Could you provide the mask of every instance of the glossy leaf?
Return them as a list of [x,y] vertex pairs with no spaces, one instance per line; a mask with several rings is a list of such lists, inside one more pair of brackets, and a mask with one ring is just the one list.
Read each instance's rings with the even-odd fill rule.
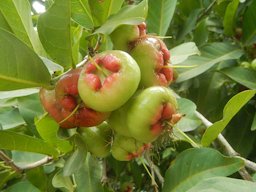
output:
[[88,0],[90,6],[94,21],[96,25],[97,26],[102,25],[110,16],[118,12],[120,9],[124,1],[125,0],[106,0],[102,1]]
[[248,90],[239,93],[230,99],[226,105],[223,111],[223,116],[222,120],[216,122],[211,126],[207,128],[202,138],[201,142],[203,146],[207,146],[211,144],[211,142],[215,140],[218,136],[224,129],[233,117],[255,94],[256,92],[256,90]]
[[71,9],[72,19],[76,22],[82,26],[86,29],[93,29],[94,25],[93,20],[90,9],[89,5],[88,0],[71,0]]
[[209,44],[203,47],[200,51],[201,51],[201,55],[199,56],[192,56],[182,63],[179,65],[190,66],[196,66],[188,69],[180,70],[179,69],[180,72],[178,78],[175,82],[181,82],[190,79],[199,75],[203,73],[219,62],[227,60],[238,59],[244,53],[239,48],[233,45],[227,43],[223,43],[217,42],[219,43],[215,43]]
[[165,181],[164,186],[162,192],[182,192],[186,191],[198,183],[203,179],[219,176],[227,176],[232,174],[239,170],[243,166],[243,162],[241,159],[228,157],[223,156],[222,154],[215,150],[210,148],[191,148],[193,149],[188,149],[179,154],[175,160],[171,165],[166,172],[165,177]]
[[147,28],[148,32],[152,33],[156,33],[157,35],[164,36],[166,33],[168,29],[170,23],[174,14],[175,8],[176,8],[177,0],[157,0],[159,1],[153,0],[149,0],[148,2],[149,10],[147,20]]
[[71,177],[63,176],[63,175],[62,171],[60,171],[56,173],[52,180],[52,185],[56,188],[60,188],[62,192],[63,191],[71,191],[73,192],[74,190],[74,186],[72,182]]
[[181,63],[185,61],[189,56],[194,55],[199,55],[200,53],[200,52],[197,47],[195,43],[193,42],[188,42],[181,44],[175,47],[170,50],[171,56],[171,64],[173,64],[173,65]]
[[240,67],[228,67],[230,68],[226,68],[220,71],[221,72],[228,76],[230,78],[238,83],[243,85],[251,89],[256,89],[256,71],[253,70]]
[[239,2],[239,0],[234,0],[230,2],[226,9],[226,10],[223,23],[224,29],[224,33],[227,35],[233,35],[234,31],[235,23],[236,13],[238,8]]
[[148,4],[147,0],[143,0],[142,2],[137,5],[131,5],[123,7],[118,13],[114,15],[110,18],[99,28],[95,31],[95,33],[110,34],[114,29],[120,25],[125,24],[129,24],[133,25],[138,24],[144,21],[147,15],[148,9]]
[[16,151],[12,151],[12,159],[17,166],[22,167],[26,166],[28,164],[33,163],[42,159],[45,157],[46,157],[46,155],[35,153],[30,152]]
[[20,114],[18,109],[17,108],[9,107],[1,107],[0,110],[0,129],[8,129],[20,126],[21,125],[25,125],[25,121],[24,120]]
[[15,0],[7,0],[3,1],[0,1],[0,11],[1,11],[11,30],[15,35],[18,38],[28,45],[29,47],[34,49],[37,54],[41,55],[45,55],[45,52],[43,48],[36,32],[34,29],[32,22],[31,11],[30,5],[28,1],[28,0],[19,1]]
[[46,51],[52,59],[62,66],[66,69],[72,66],[72,53],[71,44],[70,29],[71,7],[71,1],[56,0],[52,6],[45,13],[41,14],[38,20],[38,31],[40,39]]
[[72,146],[69,142],[69,141],[62,139],[60,139],[57,135],[59,127],[58,123],[52,118],[48,116],[45,116],[37,120],[36,121],[35,126],[36,124],[36,128],[42,138],[50,145],[55,148],[64,153],[66,153],[72,150]]
[[252,3],[248,6],[243,18],[243,25],[242,29],[243,29],[242,39],[244,43],[248,45],[252,44],[256,42],[256,22],[254,22],[256,19],[256,11],[255,13],[256,7],[256,1],[252,1]]
[[58,153],[55,148],[52,147],[48,144],[42,140],[37,138],[26,135],[20,134],[14,132],[8,131],[1,131],[0,129],[0,141],[1,139],[0,145],[0,149],[13,150],[23,151],[32,152],[50,155],[55,157],[59,154]]
[[193,36],[194,34],[194,39],[193,39],[197,46],[201,46],[206,44],[208,42],[209,34],[207,23],[207,19],[206,19],[202,20],[202,21],[198,23],[197,27],[196,27]]
[[38,93],[39,90],[36,88],[30,88],[26,89],[22,89],[10,91],[0,91],[0,99],[3,99],[12,98],[25,96],[33,94]]
[[233,192],[237,191],[242,192],[255,192],[256,187],[256,183],[244,180],[231,178],[225,177],[214,177],[212,178],[204,179],[196,185],[186,192],[197,192],[201,191],[206,192]]
[[47,68],[39,57],[25,44],[10,33],[4,30],[0,29],[0,79],[1,83],[0,84],[0,91],[14,90],[17,89],[33,87],[45,87],[49,86],[51,78]]

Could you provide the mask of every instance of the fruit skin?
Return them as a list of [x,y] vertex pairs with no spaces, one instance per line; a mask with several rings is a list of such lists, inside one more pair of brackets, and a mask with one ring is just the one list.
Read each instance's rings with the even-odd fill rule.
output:
[[139,25],[122,25],[116,28],[110,35],[113,45],[113,49],[118,50],[122,50],[128,53],[131,48],[132,43],[138,38],[145,35],[146,33],[146,25],[147,24],[143,23]]
[[105,122],[97,126],[86,128],[79,128],[78,131],[81,135],[83,140],[85,143],[87,147],[87,150],[93,155],[97,157],[102,158],[107,157],[110,153],[111,141],[112,135],[112,131],[109,125]]
[[131,137],[122,136],[117,134],[118,135],[115,135],[111,149],[112,156],[117,160],[122,161],[129,161],[140,156],[144,151],[150,147],[150,144],[146,144],[139,141]]
[[156,37],[150,36],[144,36],[136,41],[133,48],[131,49],[130,54],[137,62],[140,68],[141,72],[141,76],[140,87],[144,88],[147,87],[160,85],[158,86],[168,86],[173,80],[173,69],[169,67],[170,54],[164,42],[160,39]]
[[254,70],[256,70],[256,59],[254,59],[251,63],[251,68]]
[[[140,79],[140,70],[135,60],[127,53],[122,51],[116,50],[110,50],[97,54],[92,60],[94,61],[88,61],[84,67],[80,75],[78,82],[78,86],[79,94],[84,103],[89,107],[97,111],[104,112],[108,112],[113,111],[122,106],[134,93],[138,87]],[[100,69],[108,75],[106,79],[95,66],[95,62],[102,68]],[[111,61],[110,64],[107,62]],[[108,67],[110,69],[105,69]],[[119,64],[119,68],[117,67]],[[100,82],[103,81],[103,83]]]
[[151,87],[144,90],[133,100],[130,104],[129,110],[127,110],[127,125],[131,134],[131,136],[140,141],[145,143],[149,143],[157,139],[161,134],[165,128],[166,122],[172,123],[172,117],[176,118],[175,119],[175,124],[177,121],[176,113],[177,107],[177,102],[171,90],[165,87],[155,86],[156,87]]

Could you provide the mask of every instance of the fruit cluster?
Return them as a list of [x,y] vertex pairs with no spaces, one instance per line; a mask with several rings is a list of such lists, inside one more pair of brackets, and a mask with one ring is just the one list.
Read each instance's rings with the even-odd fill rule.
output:
[[81,67],[71,70],[62,76],[57,82],[54,90],[49,90],[41,89],[40,96],[43,105],[45,109],[59,124],[63,128],[77,128],[90,152],[97,157],[105,157],[111,152],[114,158],[123,161],[128,161],[141,155],[145,150],[150,148],[152,142],[156,140],[160,135],[169,130],[181,117],[177,112],[177,103],[172,91],[168,87],[173,80],[173,72],[171,67],[169,66],[170,54],[166,46],[162,40],[154,36],[146,35],[146,25],[143,23],[139,25],[123,25],[118,27],[111,35],[114,50],[109,50],[96,54],[93,58],[89,57],[85,64]]

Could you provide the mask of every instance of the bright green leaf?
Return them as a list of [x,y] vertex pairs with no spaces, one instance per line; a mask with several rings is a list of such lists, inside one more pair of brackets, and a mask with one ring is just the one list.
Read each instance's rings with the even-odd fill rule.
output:
[[4,30],[0,29],[0,79],[1,83],[0,84],[0,91],[5,91],[33,87],[45,87],[49,86],[51,77],[46,67],[42,61],[29,47],[14,36],[10,33]]
[[190,66],[196,66],[191,68],[187,69],[180,70],[178,78],[175,82],[181,82],[190,79],[199,75],[203,73],[209,69],[216,64],[223,61],[227,60],[238,59],[244,53],[239,48],[233,45],[227,43],[223,43],[217,42],[219,43],[215,43],[209,44],[203,47],[200,51],[201,51],[201,55],[199,56],[192,56],[182,63],[179,65]]
[[166,35],[166,33],[170,24],[171,21],[176,7],[177,1],[178,0],[157,0],[159,1],[153,0],[149,0],[149,10],[147,20],[147,28],[150,33],[155,33],[158,35],[162,36]]
[[256,89],[256,71],[240,67],[228,67],[230,68],[226,68],[220,71],[229,77],[233,80],[240,84],[241,84],[251,89]]
[[3,1],[0,1],[0,10],[1,12],[15,36],[21,40],[29,46],[29,47],[34,49],[37,54],[41,55],[45,55],[45,52],[43,48],[36,32],[34,29],[32,22],[31,11],[30,5],[28,1],[29,0],[22,0],[24,1],[16,0],[7,0]]
[[241,159],[237,158],[226,157],[216,150],[209,148],[191,148],[193,149],[188,149],[179,154],[175,160],[173,161],[171,165],[166,172],[165,177],[165,181],[164,186],[162,192],[182,192],[186,191],[198,183],[203,179],[219,176],[227,176],[232,174],[239,170],[243,166],[243,162]]
[[173,65],[181,63],[185,61],[189,56],[194,55],[199,55],[200,53],[200,52],[197,47],[195,43],[193,42],[188,42],[184,43],[172,48],[170,51],[171,55],[171,64],[173,64]]
[[1,9],[0,12],[0,28],[4,29],[10,32],[12,32],[12,31],[9,25],[4,17],[5,16],[1,13]]
[[202,138],[202,140],[201,142],[203,146],[207,146],[211,144],[212,141],[214,141],[227,125],[237,112],[254,96],[256,92],[256,90],[248,90],[239,93],[230,99],[226,105],[223,111],[223,116],[222,120],[216,122],[211,126],[207,128]]
[[236,13],[238,8],[239,2],[239,0],[232,0],[227,7],[226,10],[223,23],[224,29],[224,33],[227,35],[231,35],[229,36],[233,35],[234,32],[235,22]]
[[25,135],[24,135],[9,131],[1,131],[0,129],[0,149],[13,150],[23,151],[32,152],[50,155],[55,157],[58,156],[58,153],[55,148],[52,147],[48,144],[42,140],[37,138]]
[[204,179],[196,185],[186,192],[197,192],[201,191],[206,192],[255,192],[256,190],[256,183],[244,180],[237,179],[225,177],[214,177],[212,178]]
[[94,32],[97,33],[110,34],[114,29],[120,25],[125,24],[129,24],[133,25],[138,24],[144,21],[147,15],[148,9],[148,4],[147,0],[143,0],[140,4],[136,5],[131,5],[123,7],[119,12],[111,17],[99,28]]
[[71,1],[55,0],[54,4],[44,13],[39,17],[38,22],[38,31],[40,39],[45,49],[52,59],[62,66],[66,69],[70,68],[72,65],[72,57],[71,40],[70,33],[71,27],[70,29],[71,9]]

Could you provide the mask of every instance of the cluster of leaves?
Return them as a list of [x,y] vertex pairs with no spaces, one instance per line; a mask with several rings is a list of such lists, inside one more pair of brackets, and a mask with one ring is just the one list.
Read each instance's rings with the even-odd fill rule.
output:
[[[215,189],[217,191],[252,191],[256,188],[254,183],[240,180],[236,172],[244,166],[244,162],[239,158],[223,156],[218,150],[222,151],[217,144],[213,146],[217,149],[208,148],[221,131],[239,154],[253,161],[256,161],[256,101],[255,97],[256,81],[256,71],[249,66],[240,65],[245,61],[251,62],[256,56],[256,26],[255,19],[256,0],[243,1],[235,0],[148,0],[139,1],[111,0],[72,0],[68,1],[58,0],[47,0],[43,3],[47,11],[39,15],[34,9],[31,16],[31,8],[34,1],[0,0],[0,150],[0,189],[7,191],[94,191],[155,191],[156,182],[162,191],[195,191]],[[186,115],[176,126],[171,137],[159,139],[150,153],[150,161],[140,159],[129,162],[117,162],[111,156],[103,160],[90,156],[80,138],[72,131],[59,130],[58,124],[43,113],[38,96],[38,87],[51,88],[56,77],[82,61],[84,57],[104,50],[113,49],[109,35],[120,24],[138,24],[144,21],[147,23],[148,32],[163,37],[171,52],[171,62],[177,69],[178,77],[172,88],[184,98],[178,99],[180,112]],[[196,109],[215,123],[204,132],[205,127],[197,116]],[[49,156],[51,157],[48,164],[39,164]],[[6,156],[12,159],[13,163],[9,162]],[[38,166],[33,166],[35,162],[39,162]],[[144,164],[150,168],[145,170]],[[165,175],[163,180],[159,174]],[[234,178],[227,178],[230,174]]]

